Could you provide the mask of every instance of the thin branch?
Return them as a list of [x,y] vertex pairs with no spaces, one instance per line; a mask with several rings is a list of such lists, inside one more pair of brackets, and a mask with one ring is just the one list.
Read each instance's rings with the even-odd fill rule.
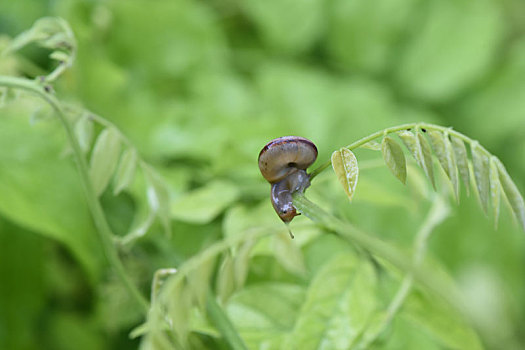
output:
[[293,197],[293,205],[309,218],[340,237],[367,250],[372,254],[389,262],[402,271],[412,274],[415,280],[445,300],[451,305],[464,314],[468,316],[466,311],[462,302],[463,298],[447,281],[440,279],[430,278],[431,274],[421,266],[414,266],[412,262],[404,257],[404,255],[390,244],[360,230],[349,223],[342,221],[330,214],[326,212],[301,194],[296,193]]
[[144,297],[132,282],[125,270],[118,256],[118,253],[112,241],[113,234],[105,217],[103,210],[97,197],[95,194],[91,180],[89,176],[89,169],[73,130],[61,105],[55,97],[46,91],[46,87],[41,85],[36,82],[22,78],[14,77],[0,76],[0,86],[24,90],[34,94],[46,101],[53,109],[65,130],[69,141],[72,147],[89,208],[91,212],[105,256],[109,264],[115,271],[118,277],[136,302],[143,310],[145,315],[149,308],[149,304]]
[[[414,244],[413,265],[416,269],[420,267],[424,257],[429,238],[435,227],[439,224],[448,216],[450,211],[448,206],[441,196],[434,196],[433,204],[418,231],[416,237]],[[382,319],[380,324],[374,327],[373,331],[370,335],[365,335],[363,339],[357,348],[360,349],[367,349],[384,331],[398,312],[411,291],[413,285],[414,277],[413,273],[409,272],[402,281],[401,285],[390,304],[387,308],[387,312]]]
[[[369,142],[395,132],[403,130],[419,129],[434,130],[442,132],[447,132],[452,135],[471,145],[472,143],[476,141],[459,132],[449,128],[437,125],[424,123],[408,123],[410,124],[405,124],[387,128],[371,134],[345,147],[350,150],[355,149]],[[331,165],[331,161],[329,160],[312,171],[310,175],[310,181]],[[485,148],[479,145],[481,152],[490,157],[492,155]]]

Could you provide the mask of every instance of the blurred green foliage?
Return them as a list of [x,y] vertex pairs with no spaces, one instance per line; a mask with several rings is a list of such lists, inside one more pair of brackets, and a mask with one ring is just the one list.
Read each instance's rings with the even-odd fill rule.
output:
[[[69,22],[77,38],[79,51],[75,65],[54,85],[59,99],[83,106],[115,123],[169,184],[172,207],[171,237],[166,236],[158,222],[144,238],[120,252],[128,271],[146,295],[155,269],[177,266],[221,237],[231,237],[253,227],[275,224],[275,232],[283,229],[268,200],[268,185],[260,176],[256,161],[259,150],[270,139],[287,134],[306,136],[317,144],[321,163],[335,150],[381,128],[408,122],[424,121],[452,127],[477,140],[503,161],[522,193],[525,189],[525,3],[521,0],[270,0],[199,0],[155,1],[20,0],[0,2],[0,48],[42,16],[60,16]],[[0,349],[84,349],[137,348],[139,342],[128,338],[129,332],[143,320],[124,290],[107,270],[75,167],[65,150],[64,132],[40,100],[26,97],[7,102],[0,112]],[[350,281],[338,280],[341,293],[360,292],[367,304],[357,303],[363,314],[388,302],[394,289],[364,261],[336,260],[350,249],[331,237],[325,237],[303,217],[291,224],[297,239],[277,252],[273,241],[267,240],[256,246],[245,288],[233,295],[226,309],[250,346],[278,346],[285,332],[297,332],[296,345],[309,339],[298,336],[312,331],[293,321],[315,306],[331,273],[345,273],[364,280],[355,291]],[[525,238],[505,210],[496,231],[490,218],[484,217],[473,196],[467,197],[463,187],[460,205],[452,205],[451,214],[436,230],[430,242],[430,255],[448,270],[468,298],[468,306],[491,332],[481,337],[489,348],[520,349],[525,343]],[[362,168],[354,200],[350,205],[331,173],[318,177],[307,194],[320,206],[402,247],[408,248],[432,201],[429,185],[418,170],[409,168],[407,188],[397,182],[384,167],[372,166],[381,155],[364,149],[356,153]],[[474,335],[460,332],[435,303],[416,292],[376,349],[462,349],[478,342]],[[130,190],[115,196],[106,193],[101,200],[113,231],[123,236],[142,213],[145,199]],[[30,47],[13,56],[0,56],[0,74],[34,77],[54,68],[46,50]],[[217,334],[200,324],[199,347],[225,346],[207,338]],[[329,348],[345,348],[348,344],[324,344]],[[335,317],[329,330],[341,330]]]

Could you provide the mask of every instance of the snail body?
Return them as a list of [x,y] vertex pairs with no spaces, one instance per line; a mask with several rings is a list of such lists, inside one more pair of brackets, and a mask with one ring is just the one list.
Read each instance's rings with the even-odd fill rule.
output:
[[310,184],[310,176],[306,173],[306,169],[316,160],[318,152],[314,143],[306,138],[295,136],[285,136],[270,141],[260,152],[258,161],[260,170],[263,176],[271,185],[271,201],[275,211],[285,223],[289,223],[297,214],[292,202],[292,195],[296,192],[302,193]]

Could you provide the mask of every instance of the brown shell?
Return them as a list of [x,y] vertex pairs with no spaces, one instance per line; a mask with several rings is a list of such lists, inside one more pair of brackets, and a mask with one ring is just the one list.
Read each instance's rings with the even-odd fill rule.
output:
[[261,151],[259,155],[258,162],[260,170],[264,178],[271,183],[275,183],[281,180],[298,169],[306,169],[316,160],[318,152],[316,147],[313,142],[305,138],[297,136],[284,136],[270,141]]

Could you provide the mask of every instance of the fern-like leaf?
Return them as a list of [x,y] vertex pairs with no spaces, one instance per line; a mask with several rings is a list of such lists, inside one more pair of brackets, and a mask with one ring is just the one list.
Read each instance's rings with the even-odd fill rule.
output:
[[383,157],[387,166],[394,176],[400,180],[404,184],[406,184],[406,174],[407,174],[405,157],[400,145],[393,139],[388,136],[384,136],[381,149],[382,151]]
[[444,133],[434,130],[430,130],[428,134],[432,147],[436,155],[441,166],[445,172],[448,178],[452,184],[453,189],[456,200],[459,200],[459,193],[458,172],[454,154],[453,148],[448,136],[448,133]]
[[499,175],[497,162],[497,158],[491,155],[490,160],[489,172],[490,184],[490,197],[492,206],[495,225],[495,228],[497,228],[498,221],[500,208],[501,184],[499,179]]
[[[424,128],[417,125],[412,128],[416,131],[394,129],[390,132],[386,131],[381,144],[383,156],[387,166],[394,176],[404,183],[406,179],[406,167],[404,155],[398,143],[387,134],[394,133],[398,135],[413,156],[417,163],[423,170],[435,188],[434,179],[432,168],[433,162],[432,150],[453,188],[455,197],[459,202],[459,176],[464,183],[468,194],[471,183],[474,192],[478,198],[483,211],[486,214],[491,210],[496,226],[499,218],[502,192],[504,194],[515,217],[525,231],[525,206],[523,198],[499,159],[488,152],[476,141],[449,129],[425,124]],[[466,144],[471,148],[471,158],[468,154]],[[430,146],[425,136],[426,132],[430,141]]]
[[469,168],[467,151],[463,140],[451,135],[450,138],[455,157],[456,162],[458,169],[459,174],[465,186],[467,195],[469,195],[470,191],[470,173]]
[[497,164],[499,175],[499,179],[504,193],[513,211],[514,215],[522,229],[525,231],[525,205],[524,200],[511,178],[507,172],[503,164],[497,158],[495,161]]
[[483,151],[477,141],[474,141],[471,145],[471,147],[475,180],[477,190],[483,211],[487,214],[489,202],[489,176],[490,170],[489,159]]
[[424,137],[417,128],[415,134],[408,130],[400,131],[398,134],[406,146],[410,151],[417,163],[422,168],[429,179],[434,189],[436,188],[435,183],[433,172],[433,166],[431,153],[431,149],[428,143]]

